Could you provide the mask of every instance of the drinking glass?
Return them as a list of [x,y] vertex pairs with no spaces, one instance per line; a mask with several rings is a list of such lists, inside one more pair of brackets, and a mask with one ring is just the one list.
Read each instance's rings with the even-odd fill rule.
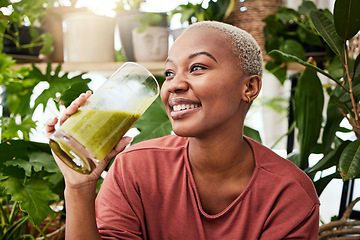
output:
[[123,136],[159,95],[159,86],[154,76],[144,67],[136,63],[132,63],[128,62],[123,65],[97,90],[87,100],[84,105],[79,108],[77,112],[70,116],[56,132],[50,136],[50,146],[53,152],[67,165],[78,172],[85,174],[91,173],[96,167],[108,154],[113,149]]

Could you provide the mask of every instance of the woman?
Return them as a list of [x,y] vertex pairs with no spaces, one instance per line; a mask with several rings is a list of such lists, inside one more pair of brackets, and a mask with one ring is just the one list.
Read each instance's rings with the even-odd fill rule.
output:
[[[117,156],[103,183],[95,204],[95,194],[96,180],[108,162],[103,161],[92,175],[81,175],[66,167],[60,160],[56,160],[64,175],[66,183],[65,195],[67,211],[66,232],[67,239],[261,239],[317,239],[319,219],[319,201],[311,181],[304,173],[288,160],[283,159],[257,142],[243,136],[244,119],[251,103],[258,95],[261,87],[262,59],[259,46],[249,34],[233,26],[217,22],[200,22],[189,27],[174,43],[166,60],[165,81],[162,87],[161,96],[176,135],[145,141],[130,147]],[[74,113],[90,94],[80,95],[65,112],[61,119],[61,124],[70,115]],[[120,151],[131,141],[125,136],[111,154],[110,158]],[[48,121],[47,130],[49,135],[54,132],[57,119]]]

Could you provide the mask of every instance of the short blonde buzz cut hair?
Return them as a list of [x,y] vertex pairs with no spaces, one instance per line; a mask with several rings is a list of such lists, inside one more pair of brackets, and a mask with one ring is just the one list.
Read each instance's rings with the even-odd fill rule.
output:
[[215,21],[201,21],[193,24],[189,26],[186,30],[206,27],[220,32],[226,35],[232,46],[235,56],[237,56],[240,62],[239,66],[240,65],[245,72],[249,75],[257,75],[262,77],[263,69],[263,62],[262,53],[260,47],[254,38],[247,32],[239,28],[232,25],[221,22]]

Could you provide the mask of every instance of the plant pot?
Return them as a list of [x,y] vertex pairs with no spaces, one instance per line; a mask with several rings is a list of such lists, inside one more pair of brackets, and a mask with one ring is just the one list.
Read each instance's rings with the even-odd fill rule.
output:
[[64,62],[115,62],[114,37],[114,25],[115,23],[113,19],[105,16],[101,16],[88,12],[73,12],[65,15],[63,20],[64,52]]
[[185,28],[179,28],[171,30],[172,35],[173,37],[173,41],[174,41],[184,32]]
[[[5,37],[4,36],[3,45],[3,52],[7,53],[8,54],[25,55],[34,56],[38,56],[42,47],[43,46],[39,46],[31,48],[18,48],[15,43],[11,40]],[[16,29],[14,25],[10,26],[10,31],[5,32],[5,34],[7,34],[18,40],[19,44],[21,45],[30,44],[33,40],[30,33],[31,32],[30,27],[26,26],[22,26],[18,28],[18,32]],[[43,31],[43,30],[39,28],[35,29],[40,33],[44,32]]]
[[169,32],[166,27],[148,27],[144,32],[140,33],[135,29],[133,29],[132,34],[134,51],[135,61],[163,61],[166,59],[168,52],[168,42]]
[[86,12],[89,10],[86,8],[80,8],[61,6],[59,7],[53,7],[48,10],[47,15],[43,22],[42,27],[44,30],[52,35],[54,39],[53,45],[54,49],[52,53],[48,56],[48,60],[55,62],[64,62],[63,34],[63,30],[62,23],[64,15],[75,12]]
[[[127,61],[136,61],[134,53],[133,41],[132,38],[133,38],[132,33],[133,29],[135,29],[139,26],[139,22],[133,20],[138,16],[144,14],[144,13],[138,10],[133,10],[135,11],[130,11],[122,13],[117,15],[116,20],[116,26],[118,30],[119,34],[119,38],[121,43],[122,51]],[[167,19],[167,15],[162,13],[163,17],[161,22],[156,25],[158,26],[166,27],[168,26]]]

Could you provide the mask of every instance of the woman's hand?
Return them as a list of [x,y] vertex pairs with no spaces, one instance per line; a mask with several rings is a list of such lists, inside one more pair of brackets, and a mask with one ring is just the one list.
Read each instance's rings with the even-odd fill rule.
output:
[[[101,174],[114,156],[116,156],[119,152],[123,151],[126,146],[133,140],[129,137],[123,137],[115,147],[100,163],[91,174],[87,175],[82,174],[75,171],[69,167],[53,153],[53,156],[63,175],[66,183],[67,187],[71,187],[76,188],[88,184],[96,186],[96,183]],[[61,125],[85,103],[87,99],[91,96],[91,92],[87,91],[86,93],[83,93],[77,98],[66,108],[64,112],[60,118],[60,125]],[[57,117],[48,120],[46,124],[46,131],[48,138],[56,131],[55,126],[58,121]]]

